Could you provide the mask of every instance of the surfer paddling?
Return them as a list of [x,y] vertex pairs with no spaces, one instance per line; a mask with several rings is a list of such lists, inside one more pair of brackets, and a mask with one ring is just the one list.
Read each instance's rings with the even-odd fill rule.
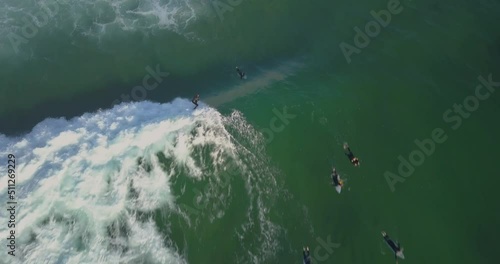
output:
[[197,108],[198,107],[199,95],[200,94],[196,94],[196,96],[192,99],[192,103],[196,106],[193,108],[193,110]]
[[303,250],[303,263],[306,264],[311,264],[311,259],[310,254],[309,247],[304,247]]
[[236,70],[240,77],[240,79],[243,79],[245,77],[245,73],[241,71],[237,66],[236,69]]
[[344,149],[346,152],[345,154],[349,159],[354,166],[359,166],[360,164],[360,162],[358,158],[354,156],[354,155],[350,149],[350,148],[347,143],[344,143]]
[[386,231],[382,231],[381,233],[385,241],[395,254],[396,264],[398,259],[398,257],[402,259],[404,259],[403,251],[404,249],[400,247],[400,243],[398,241],[397,245],[385,232]]

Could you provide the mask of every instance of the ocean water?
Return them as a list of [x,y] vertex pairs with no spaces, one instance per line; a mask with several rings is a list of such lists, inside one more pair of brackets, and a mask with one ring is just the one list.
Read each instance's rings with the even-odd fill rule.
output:
[[[0,263],[302,263],[302,247],[309,246],[314,263],[390,263],[396,260],[379,233],[384,231],[401,243],[406,257],[398,263],[497,263],[495,252],[496,238],[500,235],[496,161],[500,130],[500,42],[500,1],[403,1],[191,0],[0,0],[0,156],[3,164],[0,168],[0,236],[3,240]],[[8,154],[16,155],[16,200],[15,229],[8,227]],[[339,195],[331,185],[330,173],[334,165],[346,184]],[[353,167],[342,151],[344,141],[361,160],[361,167]],[[4,241],[15,230],[15,256],[11,256]],[[197,93],[201,96],[200,106],[194,110],[190,98]],[[246,72],[247,78],[241,81],[235,70],[236,65]]]

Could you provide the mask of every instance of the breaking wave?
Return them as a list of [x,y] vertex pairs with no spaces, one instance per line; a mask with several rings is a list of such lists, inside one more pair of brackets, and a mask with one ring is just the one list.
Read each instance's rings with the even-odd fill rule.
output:
[[[190,245],[171,239],[171,230],[177,227],[174,219],[180,219],[188,227],[185,233],[194,232],[201,226],[223,218],[228,210],[235,207],[246,210],[247,219],[233,227],[233,237],[241,242],[241,250],[247,255],[234,255],[235,262],[264,262],[274,254],[279,246],[277,237],[284,231],[270,219],[269,212],[280,195],[280,173],[271,166],[264,152],[262,135],[247,123],[240,112],[234,111],[226,116],[205,105],[194,111],[189,100],[177,99],[167,104],[146,102],[121,104],[109,110],[86,114],[70,120],[60,119],[47,119],[36,126],[29,134],[13,138],[0,135],[1,156],[16,155],[16,191],[18,202],[16,214],[16,262],[21,263],[187,263],[189,258],[188,249]],[[189,190],[201,185],[206,189],[191,199]],[[0,237],[7,237],[10,230],[4,224],[0,228]],[[7,188],[3,183],[0,187],[1,200],[7,197]],[[0,259],[12,259],[4,249],[0,254]],[[8,212],[1,210],[0,217],[4,220]],[[234,205],[235,198],[244,203]],[[0,181],[8,182],[5,175]]]

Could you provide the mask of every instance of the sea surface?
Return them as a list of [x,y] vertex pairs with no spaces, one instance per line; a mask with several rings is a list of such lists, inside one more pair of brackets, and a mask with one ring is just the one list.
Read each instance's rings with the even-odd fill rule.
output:
[[[302,248],[308,246],[314,263],[374,264],[395,262],[394,254],[381,237],[382,230],[404,247],[404,264],[463,263],[498,264],[497,249],[500,226],[498,151],[500,144],[500,1],[486,0],[370,0],[331,0],[0,0],[0,165],[0,236],[1,240],[0,263],[302,263]],[[345,183],[341,193],[336,193],[329,176],[334,166]],[[361,167],[352,166],[342,150],[345,141],[361,162]],[[193,110],[192,97],[200,93],[200,106]],[[247,74],[241,80],[235,70],[237,66]],[[15,186],[9,184],[9,175],[15,175]],[[16,201],[14,214],[7,210]],[[15,240],[7,239],[15,231]]]

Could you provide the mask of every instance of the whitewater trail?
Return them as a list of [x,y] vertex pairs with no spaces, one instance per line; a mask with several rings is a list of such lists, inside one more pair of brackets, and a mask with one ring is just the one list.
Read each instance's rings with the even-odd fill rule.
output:
[[[234,160],[245,173],[241,173],[250,202],[248,206],[249,221],[241,226],[259,226],[260,234],[256,239],[266,254],[260,253],[263,262],[278,247],[277,238],[281,228],[269,220],[268,212],[279,192],[272,192],[277,189],[276,172],[271,169],[261,149],[246,148],[234,138],[243,137],[252,144],[263,140],[262,136],[247,123],[239,112],[234,112],[227,118],[205,104],[193,112],[189,100],[175,99],[172,103],[164,104],[146,102],[121,104],[109,110],[86,114],[70,120],[60,119],[47,119],[35,126],[29,134],[13,138],[0,135],[0,156],[16,155],[17,189],[18,208],[16,218],[17,263],[187,263],[185,255],[179,253],[175,245],[153,220],[152,214],[157,210],[186,215],[176,202],[176,195],[172,189],[172,181],[181,174],[196,181],[206,177],[204,168],[211,167],[215,176],[227,166],[228,160]],[[229,201],[230,192],[229,188],[217,190],[212,196],[220,196]],[[0,202],[5,203],[7,187],[3,183],[0,187]],[[9,230],[3,224],[0,228],[0,237],[7,237]],[[245,237],[255,235],[243,229],[238,235]],[[217,217],[222,217],[228,205],[224,203]],[[0,253],[0,259],[11,259],[5,250]],[[256,250],[249,247],[249,256],[257,254]],[[210,150],[209,158],[201,158],[206,150]],[[7,212],[1,210],[0,218],[5,219]],[[0,168],[1,175],[6,175],[5,168]],[[220,180],[216,177],[214,181],[215,187]],[[7,182],[7,177],[3,176],[0,181]],[[257,215],[257,219],[252,219],[251,215]]]

